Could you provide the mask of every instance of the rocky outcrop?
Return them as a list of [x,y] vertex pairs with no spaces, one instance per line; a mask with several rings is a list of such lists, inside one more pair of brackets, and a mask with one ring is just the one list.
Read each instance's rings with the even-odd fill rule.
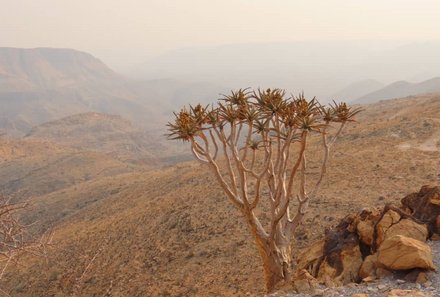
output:
[[440,234],[440,186],[433,187],[427,186],[423,186],[419,192],[411,194],[403,198],[401,202],[404,209],[408,211],[411,215],[424,223],[428,225],[431,234]]
[[417,193],[406,196],[402,201],[403,208],[399,208],[388,205],[381,209],[366,209],[357,214],[346,216],[334,229],[326,231],[325,239],[314,244],[299,256],[297,268],[303,275],[307,272],[307,282],[310,283],[312,276],[317,282],[330,286],[340,285],[383,277],[397,270],[407,273],[434,270],[435,268],[432,259],[432,252],[429,246],[425,243],[428,238],[434,239],[439,230],[440,221],[438,211],[440,204],[440,187],[424,187]]
[[387,268],[393,270],[406,270],[416,268],[427,269],[431,270],[435,269],[432,259],[432,252],[429,246],[425,243],[419,240],[400,235],[396,235],[386,239],[382,244],[381,244],[377,253],[377,264],[382,265]]

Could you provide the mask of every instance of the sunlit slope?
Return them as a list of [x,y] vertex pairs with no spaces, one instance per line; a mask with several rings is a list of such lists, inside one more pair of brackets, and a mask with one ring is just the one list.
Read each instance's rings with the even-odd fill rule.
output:
[[[3,285],[8,287],[13,296],[67,296],[78,283],[74,280],[79,277],[96,254],[80,286],[80,296],[104,295],[112,283],[113,296],[246,296],[247,291],[259,297],[262,293],[262,275],[258,255],[246,226],[235,209],[222,193],[206,167],[193,161],[168,168],[103,177],[39,197],[32,211],[40,220],[41,229],[54,224],[55,238],[48,262],[29,258],[23,266],[9,272]],[[440,131],[440,96],[426,96],[387,101],[367,106],[356,122],[345,131],[333,149],[329,170],[321,191],[316,200],[312,202],[303,227],[298,230],[296,247],[302,247],[321,236],[324,229],[349,212],[372,206],[381,206],[389,202],[398,203],[404,195],[418,190],[422,184],[440,184],[440,150],[436,136]],[[316,178],[321,154],[309,154],[309,179]],[[427,142],[433,143],[428,151],[419,146]],[[259,209],[259,214],[264,221],[264,209]],[[311,146],[318,145],[313,140]]]

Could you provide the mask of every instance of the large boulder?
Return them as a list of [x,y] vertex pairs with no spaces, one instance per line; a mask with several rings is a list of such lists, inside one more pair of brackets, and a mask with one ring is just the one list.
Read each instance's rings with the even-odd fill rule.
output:
[[438,218],[440,214],[440,186],[431,187],[433,186],[423,186],[419,192],[411,194],[403,198],[401,201],[403,208],[407,209],[411,214],[413,216],[424,223],[428,224],[431,232],[432,233],[440,234],[440,225],[438,222]]
[[360,268],[362,264],[362,255],[360,249],[358,245],[350,247],[346,246],[339,252],[324,259],[320,266],[318,275],[318,279],[325,281],[327,277],[330,277],[334,283],[339,284],[345,284],[357,281],[358,279],[358,273]]
[[326,232],[325,239],[314,244],[298,257],[298,263],[297,267],[298,271],[305,270],[322,283],[337,285],[353,282],[358,280],[358,272],[362,262],[362,255],[359,244],[359,238],[355,231],[355,227],[356,216],[348,216],[341,221],[338,226]]
[[333,229],[328,231],[325,238],[323,261],[320,265],[318,275],[317,274],[318,279],[323,280],[330,278],[337,284],[345,284],[357,281],[358,279],[358,272],[362,262],[362,255],[359,244],[360,243],[359,238],[355,231],[356,216],[347,216]]
[[415,268],[428,269],[432,270],[435,269],[432,258],[432,252],[430,247],[425,243],[418,240],[400,235],[395,235],[384,240],[380,246],[377,253],[377,262],[389,269],[396,270],[406,270]]
[[412,220],[408,219],[402,219],[397,223],[389,227],[387,231],[383,234],[385,240],[396,235],[400,235],[415,239],[424,242],[428,237],[428,229],[426,225],[417,223]]

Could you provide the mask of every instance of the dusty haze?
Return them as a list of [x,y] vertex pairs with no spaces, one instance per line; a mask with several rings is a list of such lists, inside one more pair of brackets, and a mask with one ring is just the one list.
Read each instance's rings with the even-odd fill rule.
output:
[[345,41],[366,40],[376,40],[375,46],[382,48],[391,40],[399,44],[407,42],[439,39],[440,23],[438,19],[439,1],[423,1],[419,2],[398,0],[382,1],[325,1],[321,0],[303,1],[224,0],[220,1],[188,0],[184,1],[174,0],[163,1],[153,0],[140,0],[118,1],[111,0],[73,1],[41,0],[37,1],[19,0],[12,1],[2,0],[2,9],[0,13],[0,46],[29,47],[65,47],[83,50],[96,55],[118,71],[129,72],[133,66],[157,55],[161,55],[168,51],[188,47],[208,47],[234,43],[255,43],[288,42],[311,40],[341,40]]

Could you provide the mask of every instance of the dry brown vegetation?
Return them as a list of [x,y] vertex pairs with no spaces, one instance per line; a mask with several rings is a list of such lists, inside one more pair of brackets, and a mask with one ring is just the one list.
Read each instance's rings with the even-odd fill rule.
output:
[[14,139],[0,138],[0,192],[11,198],[15,201],[46,194],[93,179],[108,176],[112,176],[127,172],[132,172],[136,170],[137,166],[123,162],[105,154],[89,151],[82,151],[69,147],[57,145],[50,142],[37,140]]
[[[92,258],[100,251],[81,281],[77,296],[103,296],[112,283],[112,296],[244,296],[248,293],[261,297],[262,272],[258,261],[258,253],[239,214],[225,198],[208,169],[193,161],[161,169],[141,170],[115,175],[97,177],[87,181],[82,180],[49,193],[35,194],[32,215],[38,214],[37,230],[43,231],[48,225],[55,225],[54,246],[47,263],[29,257],[7,271],[0,286],[15,296],[69,296]],[[310,204],[310,210],[304,219],[304,223],[296,232],[296,248],[300,249],[321,236],[325,227],[329,227],[346,214],[370,205],[382,206],[389,202],[398,202],[406,194],[417,191],[421,185],[440,183],[440,144],[436,138],[440,130],[440,96],[421,96],[420,97],[386,101],[369,106],[359,117],[359,121],[343,133],[335,146],[327,177],[320,193]],[[309,156],[310,177],[318,176],[320,156]],[[39,189],[29,186],[30,193]]]
[[[0,196],[0,281],[10,265],[18,263],[21,258],[30,254],[43,260],[47,254],[47,247],[50,243],[51,239],[51,230],[40,236],[35,236],[28,232],[28,226],[20,222],[18,213],[23,210],[29,205],[26,203],[13,203],[6,197]],[[0,286],[0,294],[7,294]]]
[[116,115],[110,115],[92,112],[69,116],[58,120],[48,122],[34,127],[25,137],[26,139],[50,141],[59,145],[70,147],[83,151],[91,151],[103,153],[111,156],[116,159],[129,163],[153,167],[181,157],[175,147],[170,148],[164,145],[165,139],[156,135],[158,133],[148,133],[132,125],[130,121]]

